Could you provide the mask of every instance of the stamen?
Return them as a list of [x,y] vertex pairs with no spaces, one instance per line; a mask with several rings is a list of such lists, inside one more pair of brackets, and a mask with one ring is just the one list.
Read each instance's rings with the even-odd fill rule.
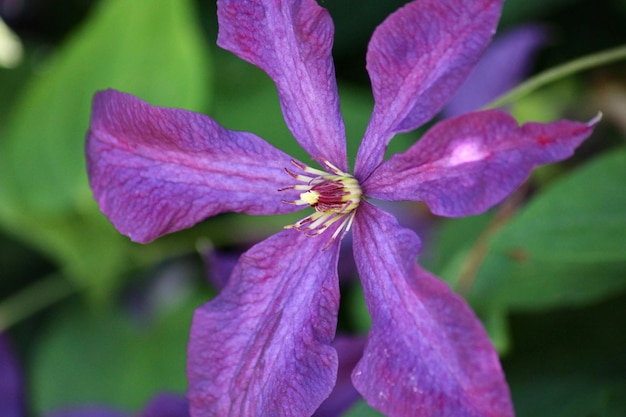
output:
[[285,168],[285,172],[297,181],[304,183],[282,188],[278,191],[291,190],[303,191],[300,195],[298,200],[282,200],[286,203],[297,205],[308,205],[317,210],[312,214],[291,225],[285,226],[285,228],[292,228],[311,236],[319,235],[335,223],[340,222],[338,227],[333,233],[327,246],[340,235],[342,239],[352,226],[356,209],[359,205],[362,193],[359,183],[353,176],[342,171],[324,158],[313,158],[328,171],[324,171],[309,167],[295,160],[290,161],[303,173],[297,173]]

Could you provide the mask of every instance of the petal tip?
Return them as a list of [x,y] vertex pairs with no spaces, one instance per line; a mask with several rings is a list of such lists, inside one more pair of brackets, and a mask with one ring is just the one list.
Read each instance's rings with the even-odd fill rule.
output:
[[595,127],[601,120],[603,118],[603,114],[602,111],[598,111],[598,112],[594,118],[592,118],[588,123],[587,121],[587,126],[591,127]]

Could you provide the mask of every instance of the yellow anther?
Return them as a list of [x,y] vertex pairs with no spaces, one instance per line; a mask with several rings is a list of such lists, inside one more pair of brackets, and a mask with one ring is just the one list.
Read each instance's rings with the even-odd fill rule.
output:
[[331,237],[330,242],[340,235],[345,235],[350,228],[357,208],[360,202],[362,194],[359,182],[351,175],[340,170],[325,159],[319,158],[320,164],[326,167],[330,173],[309,167],[293,160],[292,164],[304,173],[298,174],[286,169],[284,170],[295,180],[306,183],[295,185],[281,190],[289,189],[306,191],[299,195],[299,200],[284,202],[297,205],[308,205],[314,208],[316,212],[293,224],[286,226],[286,228],[292,228],[312,236],[317,235],[339,221],[339,225]]
[[312,206],[313,206],[318,203],[318,200],[320,196],[319,192],[312,190],[310,190],[300,194],[300,200]]

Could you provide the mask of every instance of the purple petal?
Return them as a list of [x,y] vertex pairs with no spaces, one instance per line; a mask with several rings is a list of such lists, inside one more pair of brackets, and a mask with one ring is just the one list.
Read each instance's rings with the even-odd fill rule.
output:
[[391,15],[376,29],[369,44],[367,56],[367,68],[371,79],[375,103],[374,111],[358,154],[355,171],[358,178],[364,178],[382,161],[386,146],[395,133],[413,130],[432,118],[459,87],[473,68],[494,32],[501,12],[502,0],[417,0],[406,5]]
[[420,245],[418,237],[410,230],[400,227],[393,217],[367,203],[361,203],[354,222],[355,256],[361,276],[366,302],[373,322],[363,357],[355,369],[352,378],[355,386],[369,404],[390,417],[513,417],[513,412],[509,393],[496,353],[480,323],[463,299],[452,293],[446,284],[419,267],[415,261]]
[[504,199],[523,183],[533,168],[539,165],[563,160],[572,155],[576,147],[592,133],[595,120],[587,124],[564,120],[551,123],[527,123],[520,127],[512,117],[501,111],[493,110],[468,114],[438,123],[420,140],[404,153],[395,155],[376,169],[363,185],[364,191],[368,196],[385,200],[409,200],[425,202],[434,214],[454,217],[481,213]]
[[293,230],[285,230],[252,248],[242,256],[227,284],[218,297],[196,310],[192,325],[188,354],[189,399],[194,417],[223,416],[239,417],[270,416],[310,416],[330,393],[335,382],[337,370],[337,353],[330,345],[335,333],[339,300],[338,278],[336,273],[339,244],[337,239],[326,248],[330,230],[315,238]]
[[183,110],[154,107],[130,95],[111,90],[97,93],[94,98],[91,124],[87,140],[87,162],[90,184],[101,209],[120,231],[138,242],[148,242],[162,235],[188,227],[210,216],[223,212],[243,212],[251,214],[274,214],[294,211],[299,208],[283,203],[282,199],[297,199],[297,193],[291,191],[277,192],[279,188],[292,185],[293,179],[284,172],[284,168],[291,166],[290,157],[252,134],[227,130],[206,116]]
[[493,42],[487,49],[474,70],[442,111],[445,116],[450,117],[474,111],[486,105],[518,84],[527,76],[530,71],[534,57],[547,38],[547,29],[537,25],[526,25],[509,31],[495,37]]
[[14,356],[8,340],[4,334],[0,333],[0,414],[4,417],[24,417],[25,415],[22,381],[21,372],[17,361]]
[[331,394],[322,404],[312,417],[339,417],[346,411],[360,398],[360,394],[356,390],[352,384],[351,377],[352,371],[362,356],[365,340],[363,337],[342,335],[337,337],[333,343],[333,347],[337,350],[339,361],[339,365],[336,385]]
[[278,0],[218,0],[218,16],[219,26],[218,45],[233,52],[241,58],[265,70],[276,84],[286,123],[302,147],[312,156],[324,157],[343,170],[347,170],[345,130],[341,116],[333,63],[331,53],[334,29],[330,15],[313,0],[282,1]]
[[161,393],[152,398],[140,415],[140,417],[189,417],[189,403],[185,398],[179,395],[166,393]]

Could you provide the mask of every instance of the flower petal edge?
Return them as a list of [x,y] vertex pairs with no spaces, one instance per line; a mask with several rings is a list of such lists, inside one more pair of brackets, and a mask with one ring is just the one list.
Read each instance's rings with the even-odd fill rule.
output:
[[429,130],[420,140],[405,152],[393,156],[378,167],[363,185],[366,194],[371,197],[395,201],[401,200],[424,201],[433,213],[442,216],[456,217],[481,213],[500,202],[520,186],[536,166],[563,160],[571,156],[576,148],[590,135],[599,118],[586,123],[565,120],[549,123],[527,123],[521,126],[507,113],[497,110],[489,110],[464,115],[442,121]]
[[239,212],[251,214],[274,214],[292,212],[299,208],[281,202],[298,196],[293,190],[277,191],[292,184],[293,179],[283,171],[291,165],[291,157],[251,133],[231,131],[222,127],[210,117],[188,111],[152,106],[131,95],[111,90],[98,92],[94,97],[91,122],[86,143],[87,168],[90,185],[102,211],[120,232],[137,242],[146,243],[164,234],[187,228],[208,217],[223,212]]
[[393,217],[368,203],[364,203],[357,214],[353,230],[355,242],[354,250],[372,323],[363,357],[353,372],[352,379],[355,386],[369,404],[390,417],[513,417],[513,411],[509,393],[497,354],[481,324],[464,300],[452,293],[448,286],[415,263],[420,239],[411,231],[401,227]]
[[375,31],[368,46],[367,59],[367,69],[370,76],[375,102],[373,113],[358,152],[355,175],[363,180],[382,161],[386,147],[394,134],[413,130],[432,118],[452,96],[473,69],[495,31],[501,11],[503,0],[417,0],[407,4],[388,17]]
[[219,24],[218,45],[234,53],[241,58],[264,70],[276,84],[286,124],[302,147],[313,157],[324,157],[342,170],[347,171],[347,158],[345,128],[341,115],[333,61],[331,53],[334,31],[332,20],[328,12],[313,0],[284,1],[280,0],[218,0],[218,18]]
[[215,299],[195,311],[188,350],[188,361],[189,399],[194,417],[225,416],[235,417],[296,416],[310,416],[333,389],[337,373],[337,352],[330,345],[335,334],[339,299],[337,272],[338,239],[329,244],[323,235],[312,237],[293,230],[285,230],[253,247],[241,257],[226,286]]

